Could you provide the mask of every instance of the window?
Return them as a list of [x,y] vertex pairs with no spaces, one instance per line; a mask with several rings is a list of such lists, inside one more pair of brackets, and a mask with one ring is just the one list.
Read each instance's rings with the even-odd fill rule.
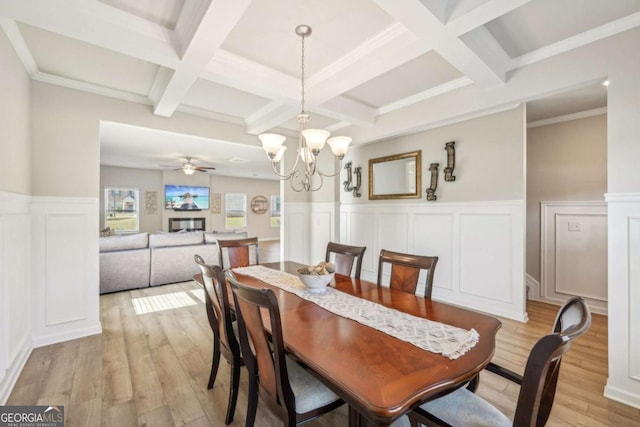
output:
[[280,195],[270,195],[270,223],[271,227],[280,227]]
[[246,226],[247,210],[247,196],[243,193],[225,193],[225,228],[240,228]]
[[139,229],[139,190],[135,188],[105,187],[104,199],[105,213],[105,226],[120,232],[137,232]]

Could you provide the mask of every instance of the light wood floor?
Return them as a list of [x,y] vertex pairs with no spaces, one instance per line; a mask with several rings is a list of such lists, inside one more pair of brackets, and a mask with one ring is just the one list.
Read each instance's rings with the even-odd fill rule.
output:
[[[111,294],[101,296],[101,310],[102,334],[35,349],[20,377],[7,404],[12,405],[43,404],[65,406],[67,426],[183,426],[222,426],[227,402],[229,368],[222,362],[215,387],[211,390],[206,389],[211,361],[212,339],[204,308],[202,291],[193,281],[177,284]],[[607,375],[607,325],[605,317],[594,315],[591,330],[578,340],[564,359],[554,408],[548,426],[640,426],[640,411],[606,399],[602,395]],[[535,341],[550,330],[557,307],[531,301],[528,305],[529,322],[525,324],[503,319],[503,326],[499,333],[495,361],[522,373],[527,354]],[[478,394],[486,398],[508,415],[513,415],[518,388],[491,374],[483,372]],[[309,427],[347,425],[347,411],[344,407],[308,424]],[[246,370],[243,369],[234,426],[244,426],[246,398]],[[260,405],[256,422],[257,426],[281,425],[277,418]],[[134,304],[143,307],[161,307],[166,309],[142,314],[135,313]]]

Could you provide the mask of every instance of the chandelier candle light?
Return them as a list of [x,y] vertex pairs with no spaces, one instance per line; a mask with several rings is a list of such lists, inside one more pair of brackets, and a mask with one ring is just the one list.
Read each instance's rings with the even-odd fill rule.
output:
[[[329,138],[330,132],[320,129],[306,129],[309,121],[309,116],[305,111],[305,61],[305,53],[304,49],[305,39],[313,32],[308,25],[298,25],[294,31],[302,38],[301,59],[301,112],[297,117],[300,128],[298,139],[298,153],[294,164],[290,171],[284,174],[280,174],[280,163],[287,147],[283,146],[286,137],[282,135],[271,133],[260,134],[258,137],[262,143],[263,148],[269,157],[274,173],[279,176],[281,180],[289,180],[292,189],[297,192],[306,191],[317,191],[322,187],[323,177],[333,177],[340,173],[343,159],[352,139],[343,135]],[[329,145],[334,155],[341,161],[336,173],[324,173],[317,167],[317,157],[324,146],[326,141]],[[301,171],[297,169],[300,159],[304,167],[304,177],[301,176]],[[294,179],[299,179],[299,187],[294,183]],[[314,175],[320,178],[314,180]]]

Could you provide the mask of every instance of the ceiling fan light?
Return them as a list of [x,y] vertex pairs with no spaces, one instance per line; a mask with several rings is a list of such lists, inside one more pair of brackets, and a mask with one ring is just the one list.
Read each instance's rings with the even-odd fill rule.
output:
[[282,146],[286,138],[285,136],[273,133],[265,133],[258,136],[258,137],[262,143],[262,147],[270,158],[276,156],[279,150]]
[[331,148],[331,149],[335,156],[342,158],[348,150],[349,145],[352,140],[352,137],[342,136],[338,136],[329,138],[327,142]]
[[323,148],[327,139],[330,135],[330,132],[320,129],[306,129],[301,132],[306,141],[307,146],[312,152],[317,153]]
[[192,168],[186,167],[188,168],[184,168],[183,170],[186,175],[191,175],[195,172],[195,168],[190,167]]

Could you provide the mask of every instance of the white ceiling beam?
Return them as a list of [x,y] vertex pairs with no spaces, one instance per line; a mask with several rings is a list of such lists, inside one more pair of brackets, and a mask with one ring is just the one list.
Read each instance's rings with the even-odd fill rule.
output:
[[[208,5],[199,21],[193,15],[203,12],[202,8],[187,8],[179,18],[176,28],[176,34],[180,35],[180,47],[183,53],[181,60],[175,71],[167,83],[154,108],[154,114],[166,117],[171,116],[210,61],[250,4],[250,0],[238,0],[231,2],[220,0],[213,0]],[[197,23],[197,28],[193,28],[194,23]],[[188,41],[185,37],[191,37]]]
[[374,108],[344,96],[339,96],[331,99],[322,104],[308,108],[314,112],[344,122],[349,122],[356,125],[365,126],[374,126],[378,110]]
[[490,0],[462,15],[446,22],[446,30],[453,36],[459,36],[483,25],[532,1],[533,0]]
[[15,21],[6,18],[0,17],[0,24],[19,57],[28,74],[33,78],[39,71],[36,63]]
[[476,83],[485,86],[493,86],[505,82],[505,70],[494,69],[480,58],[474,51],[455,35],[450,34],[444,25],[433,12],[426,7],[420,0],[407,0],[400,2],[392,0],[375,0],[378,5],[426,43],[435,43],[434,49],[446,60]]
[[580,47],[634,28],[640,26],[640,12],[638,12],[627,16],[576,35],[536,50],[517,57],[510,61],[509,70],[520,68],[569,51]]
[[284,122],[285,122],[298,115],[300,111],[299,108],[277,102],[272,102],[254,113],[245,120],[246,132],[253,135],[257,135],[265,132]]
[[130,56],[156,64],[172,68],[178,65],[180,59],[175,49],[172,32],[166,28],[111,7],[98,1],[60,0],[2,0],[0,4],[0,15],[17,21]]

